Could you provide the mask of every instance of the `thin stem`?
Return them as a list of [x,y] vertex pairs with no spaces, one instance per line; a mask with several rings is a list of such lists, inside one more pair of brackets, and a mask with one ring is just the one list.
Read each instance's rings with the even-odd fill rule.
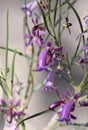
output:
[[68,55],[66,56],[66,60],[65,64],[67,68],[68,75],[71,82],[71,84],[74,90],[75,90],[77,85],[76,84],[74,80],[72,75],[71,68],[68,57]]
[[[28,105],[30,99],[33,91],[33,83],[34,85],[33,76],[34,73],[32,69],[33,65],[33,63],[34,62],[30,61],[29,70],[28,76],[28,80],[27,84],[26,89],[23,100],[22,101],[21,110],[24,110],[25,105],[27,104]],[[26,13],[26,12],[25,10],[24,24],[24,25],[27,30],[28,34],[30,34],[30,29],[29,28],[28,21]],[[34,57],[34,47],[32,43],[31,57],[32,60]],[[26,0],[25,1],[25,6],[26,4]],[[27,101],[28,99],[28,103]],[[25,30],[24,29],[24,31],[25,31]]]
[[[71,4],[71,2],[70,4],[68,0],[65,0],[65,1],[73,11],[75,14],[79,24],[81,31],[82,35],[84,31],[83,30],[83,26],[79,15],[75,9]],[[82,36],[83,40],[83,44],[85,47],[85,40],[84,35]],[[87,64],[85,64],[86,70],[88,70]],[[86,54],[84,49],[84,55],[86,59]]]
[[74,60],[78,55],[76,54],[78,54],[78,50],[80,46],[81,42],[81,38],[80,36],[78,44],[76,48],[76,50],[71,60],[71,64],[70,62],[71,66],[73,64]]
[[19,122],[15,129],[16,130],[18,126],[24,122],[25,121],[39,116],[46,113],[51,111],[52,112],[51,110],[44,110],[44,111],[37,113],[31,116],[26,118]]
[[61,18],[62,20],[61,15],[61,0],[59,0],[59,24],[58,35],[59,45],[61,45]]
[[87,70],[81,82],[78,87],[80,90],[82,88],[88,77],[88,72]]
[[60,98],[60,95],[58,90],[56,88],[56,93],[59,98]]
[[5,76],[7,76],[7,72],[8,64],[8,48],[9,36],[9,25],[8,20],[9,14],[9,10],[7,9],[6,22],[6,44],[5,51],[6,49],[5,54]]
[[54,12],[54,17],[53,21],[54,25],[55,26],[57,14],[58,2],[58,0],[56,0]]
[[56,35],[55,29],[50,16],[50,10],[48,14],[49,22],[50,26],[52,30],[55,42],[55,43],[58,47],[58,41]]
[[[33,59],[27,55],[21,52],[16,50],[16,54],[18,54],[19,55],[32,61],[36,61]],[[14,53],[14,49],[12,49],[8,48],[8,51],[12,52],[13,53]],[[0,49],[5,50],[6,48],[7,47],[0,46]]]

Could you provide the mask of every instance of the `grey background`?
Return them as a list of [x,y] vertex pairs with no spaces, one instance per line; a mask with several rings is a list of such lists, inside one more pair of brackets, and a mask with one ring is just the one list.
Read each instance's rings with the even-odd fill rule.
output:
[[[9,10],[9,47],[14,49],[17,48],[17,50],[24,52],[23,30],[23,18],[24,16],[20,9],[23,3],[23,1],[21,0],[0,0],[0,46],[5,46],[6,38],[6,15],[7,7]],[[39,91],[34,93],[31,100],[29,104],[29,115],[31,115],[37,112],[47,109],[47,108],[51,103],[57,99],[57,94],[56,96],[55,92],[47,93],[43,93],[40,89]],[[65,52],[69,52],[70,57],[74,51],[76,44],[75,39],[76,41],[76,37],[80,32],[80,31],[77,20],[72,11],[69,12],[70,18],[70,22],[71,20],[73,24],[74,22],[72,29],[72,34],[69,39],[69,34],[66,30],[63,36],[63,40],[62,41],[64,45],[65,49],[64,50]],[[42,130],[44,126],[46,126],[53,114],[49,113],[50,114],[44,115],[26,122],[27,128],[27,130]],[[20,81],[23,81],[25,86],[27,79],[28,70],[27,67],[27,63],[25,59],[19,56],[17,56],[16,61],[16,72],[18,76],[19,78],[20,76]],[[77,0],[75,7],[77,10],[81,18],[82,20],[84,16],[88,14],[88,0]],[[82,70],[77,68],[73,73],[75,80],[79,83],[82,78],[83,72]],[[0,67],[4,69],[4,55],[5,55],[4,51],[0,50]],[[79,122],[87,120],[86,114],[85,110],[81,112],[80,112],[78,120]],[[36,83],[35,81],[35,85],[36,85],[41,81],[44,76],[41,74],[37,73],[35,77]],[[65,82],[63,83],[60,81],[57,82],[58,86],[61,90],[65,88],[67,86]],[[12,53],[9,53],[9,66],[11,65],[12,61],[12,57],[13,57]],[[3,96],[2,91],[3,90],[0,90],[1,92],[0,96],[2,97]],[[79,112],[79,110],[78,109],[77,112],[77,116]],[[68,127],[65,127],[65,129],[67,128],[68,130]],[[9,76],[8,79],[9,81]],[[61,129],[63,129],[62,127]],[[54,3],[54,0],[53,1]],[[84,25],[84,22],[83,23]]]

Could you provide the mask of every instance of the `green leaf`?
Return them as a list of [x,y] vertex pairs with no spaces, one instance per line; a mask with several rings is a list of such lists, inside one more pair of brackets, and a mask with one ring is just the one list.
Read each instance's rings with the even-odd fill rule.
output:
[[15,64],[16,52],[16,50],[14,50],[13,60],[12,60],[11,73],[11,90],[13,88],[14,76]]
[[[21,52],[17,51],[16,50],[16,54],[18,54],[18,55],[28,59],[29,60],[33,62],[36,62],[36,60]],[[8,47],[8,51],[12,52],[13,54],[14,52],[14,50],[9,48]],[[6,50],[6,48],[2,46],[0,46],[0,49],[5,50]]]
[[8,20],[9,14],[9,10],[7,9],[6,22],[6,45],[5,58],[5,76],[7,76],[7,72],[8,64],[8,47],[9,35],[9,25]]
[[58,4],[58,0],[56,0],[55,8],[54,13],[54,24],[55,26],[56,17]]

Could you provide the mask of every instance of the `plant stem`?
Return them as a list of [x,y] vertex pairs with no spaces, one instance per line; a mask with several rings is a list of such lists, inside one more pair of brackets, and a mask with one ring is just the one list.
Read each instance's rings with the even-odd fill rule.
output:
[[61,45],[61,18],[62,20],[61,15],[61,0],[59,0],[59,26],[58,33],[58,37],[59,45]]
[[78,87],[79,89],[83,89],[82,88],[88,77],[88,72],[87,70],[81,82]]
[[9,10],[7,9],[6,22],[6,44],[5,51],[6,49],[5,54],[5,76],[7,76],[7,72],[8,64],[8,47],[9,35],[9,25],[8,20],[9,14]]
[[15,129],[16,130],[18,126],[24,122],[25,121],[36,117],[46,113],[51,112],[49,111],[54,112],[50,110],[43,110],[45,111],[40,112],[26,118],[19,122]]

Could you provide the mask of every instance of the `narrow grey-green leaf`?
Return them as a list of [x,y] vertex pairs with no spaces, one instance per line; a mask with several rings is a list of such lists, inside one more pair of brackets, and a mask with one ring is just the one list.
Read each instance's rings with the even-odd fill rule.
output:
[[54,13],[54,24],[55,26],[56,17],[58,4],[58,0],[56,0]]
[[14,50],[13,61],[12,59],[11,71],[11,90],[13,87],[14,78],[15,66],[15,62],[16,54],[16,50]]
[[7,76],[7,72],[8,64],[8,47],[9,35],[9,24],[8,20],[9,14],[9,10],[7,9],[6,22],[6,45],[5,58],[5,76]]

